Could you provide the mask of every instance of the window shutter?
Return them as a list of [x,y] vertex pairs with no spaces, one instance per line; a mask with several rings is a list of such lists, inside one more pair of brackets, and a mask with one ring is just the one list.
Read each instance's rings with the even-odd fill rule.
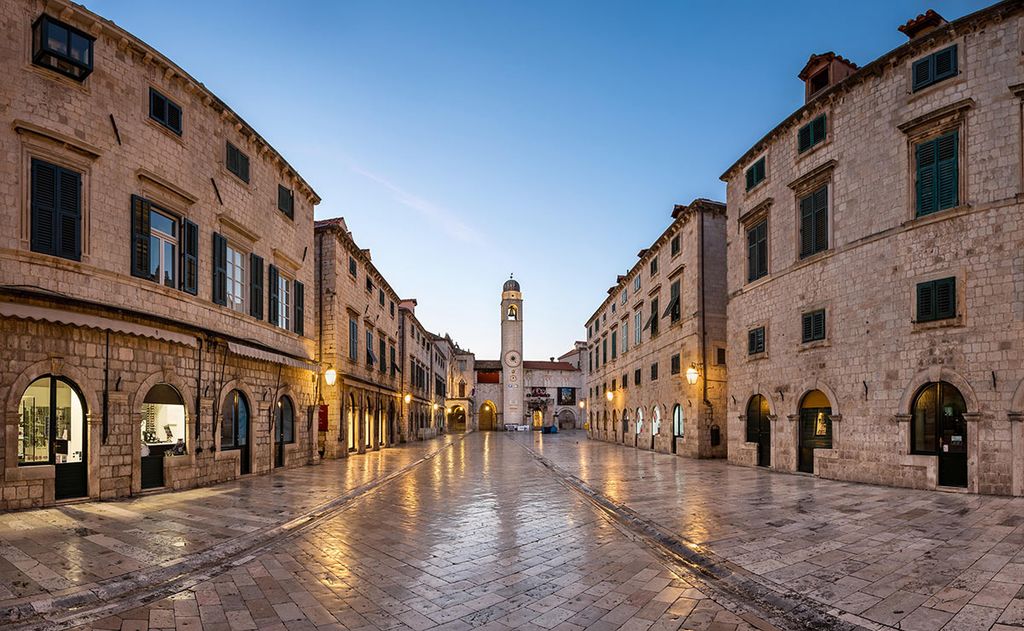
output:
[[802,319],[802,341],[807,342],[813,340],[813,314],[803,314]]
[[756,330],[752,330],[748,332],[748,354],[755,354],[757,346],[756,345]]
[[131,255],[131,275],[141,278],[152,279],[149,268],[150,258],[149,252],[150,234],[150,203],[141,197],[133,195],[131,199],[132,208],[131,217],[132,244]]
[[226,238],[218,233],[214,233],[213,238],[213,263],[212,286],[212,299],[215,304],[226,306],[226,253],[227,243]]
[[933,74],[932,81],[936,82],[957,74],[957,46],[954,45],[933,54],[932,69]]
[[262,320],[263,316],[263,295],[264,287],[263,282],[264,262],[262,257],[250,252],[250,315],[258,319]]
[[168,108],[168,118],[167,116],[168,125],[171,129],[180,135],[182,131],[181,118],[181,108],[174,103],[168,102],[167,106]]
[[56,255],[73,260],[80,260],[81,256],[81,177],[78,173],[65,169],[59,169],[59,195],[57,212],[58,226],[58,246]]
[[814,206],[814,253],[828,249],[828,186],[824,186],[813,194]]
[[758,234],[758,276],[763,276],[768,273],[767,248],[767,222],[762,222],[757,230]]
[[181,249],[182,255],[181,286],[182,290],[193,295],[197,295],[198,283],[198,270],[199,234],[197,224],[187,219],[182,220],[182,245]]
[[823,114],[810,123],[811,129],[811,144],[816,144],[824,140],[826,135],[826,115]]
[[916,205],[917,215],[922,216],[936,211],[936,196],[937,177],[936,152],[937,142],[933,140],[921,143],[916,146],[916,168],[917,174],[916,190],[917,196]]
[[810,123],[800,128],[798,132],[798,151],[801,152],[805,151],[812,146],[811,131],[811,125]]
[[48,254],[55,254],[55,229],[57,209],[57,166],[39,160],[33,159],[31,177],[31,247],[32,251]]
[[934,284],[935,306],[935,319],[943,319],[956,317],[956,302],[955,279],[951,277],[935,281]]
[[754,168],[752,165],[746,172],[746,189],[749,190],[755,185],[754,172]]
[[932,64],[934,58],[930,55],[915,62],[912,67],[912,73],[913,77],[912,86],[912,91],[916,91],[925,87],[933,82],[933,71]]
[[748,269],[748,283],[759,277],[759,257],[757,241],[757,228],[747,230],[748,250],[748,259],[747,263]]
[[813,339],[820,340],[825,338],[825,312],[822,310],[812,314],[812,331]]
[[[304,335],[304,287],[302,283],[296,280],[293,284],[294,319],[293,324],[293,331],[300,335]],[[383,358],[383,341],[381,354]]]
[[813,253],[813,246],[814,232],[813,228],[814,214],[813,194],[800,200],[801,222],[801,247],[800,254],[801,258],[808,256]]
[[239,175],[244,182],[248,183],[250,179],[249,170],[249,157],[239,151],[238,152]]
[[917,285],[917,322],[923,322],[930,321],[935,319],[935,303],[934,282],[925,282]]
[[226,168],[231,172],[237,174],[239,170],[238,159],[239,151],[231,144],[227,142],[226,155]]
[[274,325],[278,325],[279,321],[279,289],[278,285],[279,279],[278,269],[273,265],[269,265],[268,268],[268,321]]
[[952,208],[958,205],[958,132],[954,131],[935,140],[937,164],[936,166],[937,196],[936,210]]

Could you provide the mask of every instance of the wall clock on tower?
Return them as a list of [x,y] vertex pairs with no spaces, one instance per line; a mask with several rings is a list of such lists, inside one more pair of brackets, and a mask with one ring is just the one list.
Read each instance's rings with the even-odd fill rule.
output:
[[505,356],[505,362],[507,366],[513,367],[517,367],[520,362],[520,357],[516,351],[509,351]]

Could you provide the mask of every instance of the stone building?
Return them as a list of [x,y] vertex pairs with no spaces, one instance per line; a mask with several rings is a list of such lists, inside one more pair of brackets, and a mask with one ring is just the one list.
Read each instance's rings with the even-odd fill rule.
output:
[[724,457],[726,453],[726,339],[725,302],[726,209],[723,204],[699,198],[688,205],[675,206],[671,223],[652,245],[639,251],[635,264],[609,288],[607,297],[587,321],[586,364],[588,429],[593,438],[693,457]]
[[443,425],[438,420],[443,418],[444,405],[443,396],[438,399],[435,369],[435,357],[436,351],[433,336],[420,322],[415,314],[416,299],[406,299],[400,302],[399,334],[402,366],[401,381],[404,408],[401,413],[402,421],[400,431],[402,440],[424,439],[436,436]]
[[478,429],[478,418],[475,403],[475,357],[472,352],[462,349],[455,345],[451,363],[449,388],[447,401],[448,417],[448,425],[452,431],[474,431]]
[[13,0],[0,4],[1,125],[0,210],[6,229],[0,234],[0,333],[6,357],[0,368],[4,431],[0,435],[0,509],[46,505],[65,498],[113,498],[156,487],[185,488],[314,461],[317,457],[311,431],[317,385],[313,316],[305,288],[313,288],[313,208],[320,200],[312,189],[252,127],[183,69],[123,29],[75,4],[62,1]]
[[334,369],[334,386],[325,385],[324,401],[327,406],[328,422],[323,441],[325,457],[338,457],[350,452],[364,452],[398,444],[402,402],[401,361],[399,355],[400,301],[396,292],[372,262],[370,251],[357,246],[342,217],[315,222],[315,247],[318,273],[316,310],[319,315],[317,321],[318,352],[325,371]]
[[[567,427],[576,427],[578,416],[577,407],[582,387],[582,372],[575,365],[561,361],[523,361],[523,328],[524,320],[523,297],[518,281],[510,279],[503,286],[500,316],[501,328],[501,360],[478,360],[471,356],[458,355],[459,361],[465,361],[473,380],[471,390],[472,404],[477,405],[476,427],[480,430],[502,430],[511,426],[540,428],[557,424]],[[462,379],[466,374],[466,368],[461,368]]]
[[916,488],[961,487],[976,493],[1024,494],[1024,395],[1022,271],[1017,253],[1022,237],[1022,98],[1024,94],[1024,3],[1006,1],[949,23],[932,10],[898,27],[909,41],[863,67],[831,52],[812,56],[799,75],[805,83],[805,104],[772,129],[725,172],[728,204],[728,337],[734,343],[729,374],[729,458],[732,463],[811,473],[823,477]]

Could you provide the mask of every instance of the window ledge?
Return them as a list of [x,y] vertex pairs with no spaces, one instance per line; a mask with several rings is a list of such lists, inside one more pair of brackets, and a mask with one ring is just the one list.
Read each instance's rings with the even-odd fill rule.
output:
[[830,348],[832,345],[830,340],[826,339],[824,340],[818,340],[802,343],[797,352],[804,352],[822,348]]
[[771,279],[771,274],[769,273],[751,281],[747,281],[744,285],[742,289],[745,291],[755,288]]
[[762,180],[753,187],[749,189],[745,189],[744,196],[744,200],[754,195],[764,188],[769,181],[769,177],[764,177],[766,178]]
[[36,480],[46,480],[55,478],[55,465],[44,464],[38,465],[29,465],[5,468],[4,477],[4,482],[10,482]]
[[801,153],[798,148],[795,164],[799,164],[807,158],[821,150],[822,148],[832,144],[831,134],[827,134],[827,138],[823,141],[818,143]]
[[955,207],[941,210],[922,216],[917,216],[903,223],[901,227],[908,229],[913,229],[918,227],[959,217],[969,214],[972,210],[972,206],[966,203],[962,203]]
[[767,351],[752,354],[748,354],[747,359],[748,362],[753,362],[765,360],[769,359]]
[[915,92],[911,84],[908,89],[906,104],[912,104],[920,99],[933,94],[945,88],[958,86],[966,82],[966,74],[961,67],[955,76],[933,83]]
[[147,114],[145,116],[145,122],[150,126],[154,127],[162,133],[182,146],[185,147],[186,143],[184,139],[184,130],[179,134],[157,121]]
[[32,63],[31,60],[23,66],[24,69],[35,73],[46,79],[59,83],[67,87],[73,88],[86,95],[93,93],[88,85],[89,79],[93,74],[92,72],[82,81],[78,81],[49,68]]
[[911,333],[915,333],[939,329],[952,328],[965,328],[964,315],[959,313],[956,317],[922,322],[914,321],[911,322],[912,326]]

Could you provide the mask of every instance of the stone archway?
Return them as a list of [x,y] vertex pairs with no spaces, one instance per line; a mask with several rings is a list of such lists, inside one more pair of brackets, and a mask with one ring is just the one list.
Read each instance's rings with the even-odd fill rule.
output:
[[466,425],[466,418],[467,420],[465,409],[460,405],[453,405],[447,415],[447,423],[449,431],[454,432],[465,432],[467,428]]
[[479,412],[479,431],[491,431],[496,429],[496,415],[497,409],[495,405],[492,401],[488,400],[481,405]]
[[559,429],[573,429],[576,425],[576,416],[574,412],[571,408],[564,408],[556,414],[556,421]]

